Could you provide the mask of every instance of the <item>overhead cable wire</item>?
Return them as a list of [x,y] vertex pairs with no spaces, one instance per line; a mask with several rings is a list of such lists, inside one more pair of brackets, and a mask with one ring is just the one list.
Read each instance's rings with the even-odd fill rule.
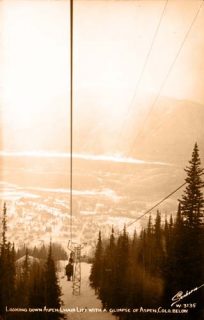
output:
[[[189,35],[195,23],[202,8],[204,1],[204,0],[202,0],[202,1],[199,7],[194,16],[181,44],[177,53],[170,67],[164,80],[156,97],[156,98],[153,103],[146,119],[144,122],[143,128],[144,128],[146,121],[147,123],[148,118],[152,112],[154,108],[154,107],[157,102],[166,83],[170,73],[175,65],[178,58]],[[126,225],[128,227],[135,223],[139,220],[158,206],[176,192],[183,187],[186,183],[186,182],[182,184],[182,185],[172,192],[170,194],[160,201],[154,206],[148,210],[138,218]],[[136,140],[141,134],[141,132],[135,139],[131,149],[130,150],[134,147]]]
[[145,126],[149,117],[153,111],[155,106],[158,101],[165,86],[169,77],[169,76],[173,69],[181,52],[194,25],[196,21],[203,6],[204,2],[203,0],[202,1],[192,20],[190,25],[186,33],[174,59],[170,66],[166,75],[159,89],[158,93],[155,98],[145,119],[141,130],[137,135],[134,141],[133,146],[134,147],[136,139],[140,136],[141,136]]
[[166,196],[152,207],[149,209],[144,213],[136,219],[134,221],[130,222],[125,226],[128,227],[129,227],[138,221],[142,218],[147,214],[151,212],[152,210],[156,208],[171,196],[177,192],[179,190],[185,185],[186,185],[186,182],[185,182],[169,194]]
[[[195,23],[202,8],[204,1],[202,0],[202,1],[192,20],[190,25],[187,31],[176,55],[168,71],[166,76],[163,81],[159,91],[156,97],[156,98],[151,106],[150,112],[148,114],[144,122],[144,124],[143,129],[148,118],[152,112],[155,106],[167,81],[170,74],[173,69],[180,54],[189,35]],[[143,214],[139,217],[133,221],[128,223],[127,226],[128,227],[135,223],[145,216],[147,214],[157,207],[175,193],[180,189],[187,183],[185,182],[175,190],[168,195],[160,201],[155,205],[149,209]],[[132,146],[133,148],[138,137],[143,132],[140,132],[137,136]]]
[[70,0],[70,169],[70,195],[69,199],[70,203],[70,239],[72,243],[72,227],[73,207],[73,0]]
[[120,137],[121,137],[124,130],[126,124],[127,118],[130,112],[136,97],[138,93],[138,90],[142,80],[144,72],[145,72],[147,65],[153,49],[154,47],[155,42],[161,26],[163,19],[164,18],[168,3],[169,0],[166,0],[157,25],[155,31],[153,35],[149,49],[146,55],[144,63],[138,78],[136,85],[135,91],[130,103],[128,107],[127,113],[124,121],[122,127],[118,141],[120,141]]

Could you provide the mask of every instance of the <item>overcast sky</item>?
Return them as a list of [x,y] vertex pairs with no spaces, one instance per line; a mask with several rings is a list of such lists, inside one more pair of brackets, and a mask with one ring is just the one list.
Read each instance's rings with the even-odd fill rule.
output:
[[[113,122],[121,121],[128,109],[138,107],[137,100],[149,93],[157,95],[162,86],[161,95],[198,102],[204,105],[204,32],[204,6],[200,0],[160,0],[123,1],[99,0],[74,0],[74,85],[75,91],[74,108],[80,119],[86,112],[98,112],[105,116],[108,112]],[[53,141],[53,150],[58,140],[62,141],[62,136],[67,135],[69,114],[69,1],[35,1],[5,0],[0,2],[0,97],[1,115],[3,123],[3,149],[16,150],[37,149],[41,150],[51,146]],[[160,26],[154,42],[152,42],[160,20]],[[58,127],[54,138],[51,132]],[[137,83],[143,69],[141,81]]]

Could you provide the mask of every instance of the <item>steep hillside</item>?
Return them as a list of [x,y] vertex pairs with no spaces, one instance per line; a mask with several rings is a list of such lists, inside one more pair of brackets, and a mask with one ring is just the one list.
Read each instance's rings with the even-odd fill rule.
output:
[[157,106],[150,110],[148,115],[145,119],[144,126],[140,132],[136,135],[134,148],[132,150],[133,155],[136,155],[143,158],[154,159],[158,159],[164,161],[184,163],[189,159],[195,141],[197,141],[200,147],[201,157],[203,157],[204,153],[202,147],[204,136],[204,128],[203,124],[204,118],[204,106],[187,101],[180,101],[163,98],[159,101]]
[[166,161],[176,163],[186,162],[190,155],[195,141],[197,141],[201,150],[201,158],[204,154],[204,150],[202,150],[202,145],[204,134],[204,128],[203,124],[204,118],[204,106],[190,101],[178,100],[171,98],[163,97],[152,107],[155,97],[146,96],[142,101],[138,102],[138,106],[130,108],[128,112],[124,113],[122,118],[120,113],[113,115],[110,109],[110,115],[106,114],[97,113],[90,116],[89,112],[80,118],[75,129],[75,147],[79,152],[98,153],[107,154],[118,153],[147,160],[153,160]]

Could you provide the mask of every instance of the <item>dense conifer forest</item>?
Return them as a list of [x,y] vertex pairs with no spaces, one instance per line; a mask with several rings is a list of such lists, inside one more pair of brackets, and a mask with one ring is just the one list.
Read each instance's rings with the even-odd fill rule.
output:
[[[191,158],[186,169],[185,189],[181,198],[178,202],[177,216],[171,215],[169,219],[164,219],[164,214],[158,210],[154,219],[150,215],[147,227],[138,234],[135,231],[134,236],[129,236],[128,231],[125,226],[122,233],[116,236],[113,228],[109,240],[103,238],[100,231],[90,276],[90,283],[101,300],[104,308],[111,310],[121,319],[173,319],[204,320],[204,211],[204,202],[202,190],[204,184],[202,178],[204,171],[201,167],[198,147],[196,143]],[[152,309],[149,314],[133,313],[132,309],[141,308]],[[168,309],[188,310],[188,314],[169,314]],[[158,310],[165,309],[167,313],[154,314],[154,310]],[[132,312],[116,312],[120,309],[129,308]]]
[[[34,248],[32,251],[24,248],[16,252],[14,244],[10,243],[7,238],[7,209],[4,203],[2,223],[2,235],[0,251],[0,319],[15,320],[13,319],[22,320],[32,319],[45,320],[55,320],[62,319],[63,315],[58,312],[46,312],[45,307],[48,309],[53,308],[59,309],[61,305],[61,293],[57,277],[55,262],[53,256],[53,251],[51,242],[47,250],[43,245],[41,249]],[[31,263],[29,254],[34,252],[36,257]],[[18,257],[22,257],[22,262],[18,265],[16,258]],[[31,311],[34,310],[41,309],[44,311],[34,312]],[[54,245],[54,253],[58,247],[58,246]],[[62,255],[62,250],[58,253]]]

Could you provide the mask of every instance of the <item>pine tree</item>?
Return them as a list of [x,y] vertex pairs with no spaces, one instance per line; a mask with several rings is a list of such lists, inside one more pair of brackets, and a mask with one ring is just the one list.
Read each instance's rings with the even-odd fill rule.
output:
[[[136,232],[134,232],[133,238],[131,242],[129,253],[128,263],[127,270],[127,284],[128,290],[127,303],[127,307],[130,307],[130,309],[134,309],[138,306],[143,304],[143,298],[145,294],[144,291],[144,278],[145,273],[139,265],[138,258],[141,242],[142,241],[137,238]],[[151,221],[151,217],[149,218],[148,229],[148,231],[150,236],[150,230],[152,227]],[[134,315],[129,319],[134,319]]]
[[183,246],[184,240],[183,235],[184,237],[183,230],[183,220],[181,214],[181,208],[179,203],[178,207],[176,219],[174,224],[171,215],[170,221],[168,225],[168,230],[165,231],[166,253],[165,263],[164,268],[164,276],[165,286],[164,303],[171,299],[173,293],[180,290],[181,286],[180,285],[180,280],[182,276],[183,272]]
[[149,217],[147,229],[147,233],[148,237],[151,237],[153,232],[152,219],[151,214]]
[[[201,163],[199,155],[199,151],[197,142],[194,147],[191,160],[189,162],[189,166],[185,169],[187,176],[185,180],[187,185],[181,200],[180,199],[181,209],[181,214],[183,218],[184,225],[183,230],[183,234],[181,238],[183,246],[182,249],[182,261],[184,269],[180,280],[181,284],[181,288],[188,290],[204,283],[204,219],[203,221],[204,216],[203,212],[204,206],[204,201],[202,189],[204,185],[203,179],[204,171],[201,167]],[[204,293],[201,291],[194,295],[194,297],[198,304],[197,311],[197,317],[200,318],[200,312],[204,312],[199,309],[203,303]]]
[[23,279],[25,283],[28,283],[30,268],[29,263],[29,257],[28,250],[26,247],[25,257],[22,268],[22,271]]
[[[204,239],[203,210],[204,205],[202,189],[204,185],[202,178],[204,172],[201,166],[201,162],[199,156],[199,152],[197,144],[195,144],[189,165],[185,170],[187,174],[186,180],[186,187],[180,200],[176,220],[174,226],[173,236],[171,250],[167,261],[168,267],[168,271],[166,275],[166,292],[169,298],[174,296],[179,291],[185,292],[193,289],[204,283],[204,261],[203,257]],[[189,319],[203,319],[201,308],[203,304],[203,291],[199,290],[193,296],[193,301],[197,303],[197,308],[193,310],[193,314],[189,314]],[[185,298],[185,302],[192,302],[191,297]]]
[[96,247],[94,259],[91,270],[90,278],[90,285],[98,292],[99,289],[102,281],[103,265],[103,248],[101,235],[101,231],[99,231],[98,240]]
[[[201,162],[200,160],[198,147],[196,142],[194,147],[191,160],[189,162],[189,166],[185,169],[187,176],[185,180],[187,185],[182,196],[181,200],[179,200],[180,206],[180,210],[179,215],[177,218],[177,223],[183,221],[182,233],[180,236],[180,241],[183,245],[180,255],[182,256],[185,263],[186,274],[188,274],[188,286],[193,286],[198,284],[202,281],[204,281],[203,253],[204,241],[204,224],[203,217],[204,201],[202,189],[204,187],[204,183],[202,177],[204,175],[204,171],[201,167]],[[186,281],[185,276],[183,276],[182,285],[186,285]]]
[[6,306],[11,306],[13,302],[13,298],[15,294],[15,273],[14,250],[14,246],[12,249],[10,242],[7,242],[7,209],[6,204],[5,202],[3,207],[2,230],[2,240],[1,244],[0,263],[0,315],[4,315]]
[[154,239],[153,244],[154,246],[152,252],[154,256],[152,263],[153,266],[152,271],[154,275],[161,276],[162,271],[164,262],[164,258],[163,239],[163,233],[161,223],[161,215],[159,211],[157,211],[154,228]]
[[99,296],[102,301],[103,305],[106,308],[115,306],[114,305],[115,297],[116,293],[115,291],[117,279],[116,278],[116,265],[115,261],[116,253],[116,246],[114,233],[114,229],[112,228],[111,236],[110,237],[109,242],[105,248],[104,249],[104,255],[102,267],[103,267],[102,275],[102,279],[100,287],[100,291]]
[[17,294],[16,301],[17,305],[21,306],[22,307],[28,307],[29,301],[29,290],[30,272],[30,266],[31,268],[29,261],[28,249],[26,247],[25,252],[25,256],[21,266],[20,267],[20,271],[18,276],[17,287]]
[[6,204],[5,202],[3,208],[2,227],[2,235],[1,246],[0,265],[0,313],[2,316],[5,312],[5,307],[7,296],[7,287],[6,289],[7,283],[7,269],[6,271],[7,265],[7,251],[8,247],[6,235],[7,229],[7,209]]
[[156,216],[154,229],[155,237],[157,243],[160,247],[162,245],[161,240],[162,235],[161,224],[161,215],[159,211],[157,211],[157,215]]
[[117,243],[115,262],[116,280],[117,278],[115,290],[116,294],[115,299],[115,306],[117,307],[121,307],[125,305],[126,305],[128,290],[128,283],[127,279],[128,275],[128,263],[129,259],[130,247],[129,238],[126,230],[126,226],[124,226],[123,233],[123,234],[119,236]]
[[[29,290],[29,307],[34,308],[41,308],[43,309],[45,305],[45,284],[44,279],[43,268],[41,264],[37,262],[35,262],[31,267],[30,273]],[[29,319],[30,320],[42,320],[46,319],[46,313],[42,313],[41,312],[37,313],[31,313]]]
[[189,162],[189,166],[186,167],[185,172],[188,174],[185,180],[187,185],[181,200],[179,200],[181,206],[181,210],[184,220],[185,225],[189,228],[200,228],[203,224],[203,216],[204,200],[202,190],[204,186],[204,181],[203,183],[202,177],[204,174],[204,169],[200,167],[201,163],[199,155],[199,151],[197,143],[196,143],[192,154],[192,158]]
[[5,264],[5,271],[4,275],[5,279],[5,287],[6,305],[8,306],[12,305],[14,301],[15,291],[15,278],[16,274],[15,267],[15,255],[14,244],[12,247],[9,241],[6,249]]
[[6,204],[5,202],[3,208],[2,227],[2,234],[1,245],[0,250],[1,248],[0,257],[0,315],[3,315],[5,312],[5,288],[6,280],[5,282],[6,264],[6,254],[5,254],[7,246],[6,235],[7,228],[6,213],[7,211]]
[[[48,308],[52,308],[59,309],[61,305],[61,301],[60,296],[61,296],[61,292],[58,281],[55,263],[52,256],[52,247],[50,242],[49,250],[46,263],[45,266],[44,276],[45,282],[45,306]],[[56,312],[55,313],[49,314],[46,319],[51,320],[59,319],[63,316],[60,313]]]
[[152,259],[153,259],[154,251],[154,245],[155,241],[154,236],[154,228],[152,222],[152,216],[150,215],[148,220],[148,224],[146,229],[143,235],[143,256],[144,270],[145,272],[149,272],[151,273],[154,267]]
[[6,219],[7,214],[7,210],[6,203],[4,203],[3,212],[2,227],[2,240],[1,249],[1,253],[4,254],[5,249],[6,251],[7,240],[6,236],[7,228],[7,217]]

